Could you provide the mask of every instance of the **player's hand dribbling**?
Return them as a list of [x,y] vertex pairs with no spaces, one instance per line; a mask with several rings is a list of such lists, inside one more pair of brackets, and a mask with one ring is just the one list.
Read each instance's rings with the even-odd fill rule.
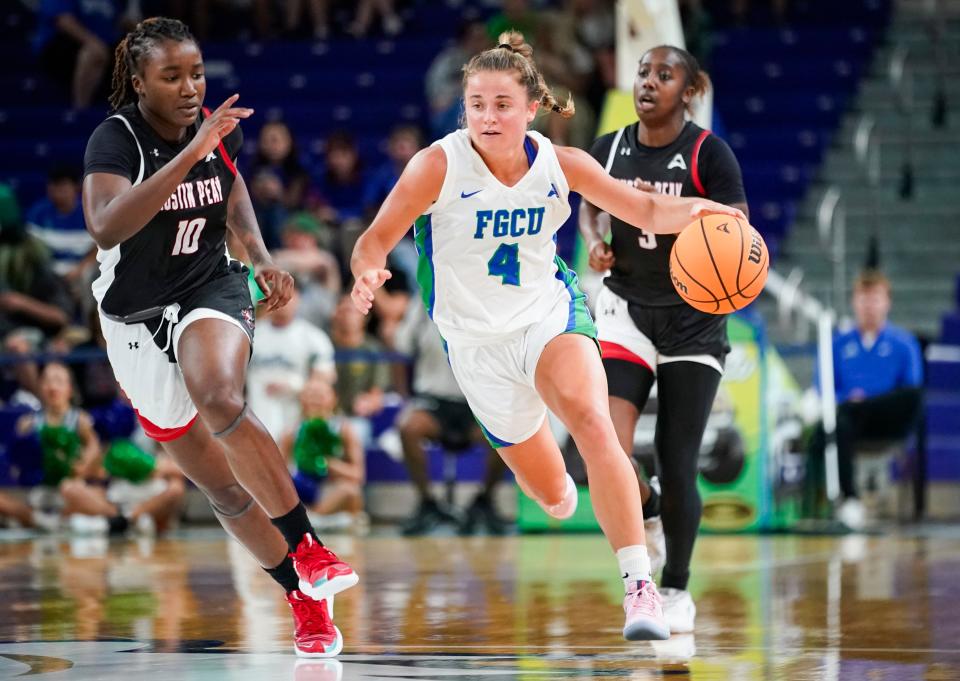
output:
[[241,119],[249,118],[254,112],[253,108],[233,107],[240,94],[234,94],[227,98],[218,108],[205,118],[190,145],[198,163],[216,149],[222,139],[231,133],[236,127]]
[[255,267],[255,280],[264,294],[264,298],[259,303],[264,306],[264,312],[268,313],[276,309],[283,308],[291,298],[294,287],[293,277],[287,272],[271,262]]
[[695,202],[691,208],[691,219],[698,219],[711,214],[722,214],[731,216],[739,219],[748,220],[741,210],[722,204],[705,199],[700,201]]
[[598,241],[590,248],[588,256],[588,263],[591,269],[597,272],[602,273],[611,269],[616,261],[611,246],[607,243],[602,241]]
[[351,294],[351,298],[356,306],[363,314],[367,314],[372,307],[374,298],[374,291],[382,286],[392,275],[387,269],[369,269],[356,279]]

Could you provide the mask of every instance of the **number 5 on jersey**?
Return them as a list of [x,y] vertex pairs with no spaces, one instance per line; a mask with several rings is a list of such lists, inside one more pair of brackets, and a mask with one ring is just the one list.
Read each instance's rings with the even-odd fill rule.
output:
[[497,248],[488,262],[488,275],[502,278],[501,283],[504,285],[509,285],[520,286],[520,280],[519,243],[508,244],[502,243]]
[[172,255],[191,254],[198,252],[200,235],[205,226],[206,218],[197,218],[192,220],[183,220],[179,222],[177,235],[173,249]]

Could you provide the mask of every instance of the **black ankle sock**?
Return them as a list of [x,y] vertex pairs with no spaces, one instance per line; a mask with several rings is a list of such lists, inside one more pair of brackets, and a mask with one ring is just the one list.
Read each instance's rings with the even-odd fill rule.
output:
[[108,519],[108,532],[112,535],[122,534],[127,531],[129,524],[128,519],[122,515],[118,515]]
[[660,494],[652,486],[650,489],[650,496],[647,501],[643,504],[642,511],[644,519],[648,519],[660,515]]
[[279,565],[273,568],[263,568],[270,576],[273,579],[284,588],[287,593],[294,591],[299,589],[299,578],[294,568],[291,556],[287,555]]
[[321,546],[322,544],[317,537],[307,516],[306,507],[299,501],[296,506],[284,515],[276,518],[271,518],[271,522],[281,533],[286,541],[291,552],[295,552],[304,535],[309,533]]

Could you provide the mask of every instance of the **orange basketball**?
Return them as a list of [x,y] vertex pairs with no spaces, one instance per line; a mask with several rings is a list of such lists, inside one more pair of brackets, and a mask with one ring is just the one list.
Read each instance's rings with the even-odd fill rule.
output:
[[714,314],[726,314],[746,307],[760,294],[766,281],[769,264],[768,250],[760,234],[749,224],[731,216],[712,214],[691,223],[678,236],[670,255],[670,273],[673,284],[679,295],[691,306],[701,311]]

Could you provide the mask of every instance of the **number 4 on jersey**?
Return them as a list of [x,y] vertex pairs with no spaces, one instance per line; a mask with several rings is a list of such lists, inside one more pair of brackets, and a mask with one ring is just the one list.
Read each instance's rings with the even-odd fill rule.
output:
[[173,249],[172,255],[191,254],[198,252],[200,235],[206,223],[206,218],[197,218],[193,220],[183,220],[179,222],[177,235]]
[[500,244],[488,262],[488,274],[491,276],[498,276],[502,278],[501,284],[519,286],[520,284],[519,244],[514,243],[512,244]]

